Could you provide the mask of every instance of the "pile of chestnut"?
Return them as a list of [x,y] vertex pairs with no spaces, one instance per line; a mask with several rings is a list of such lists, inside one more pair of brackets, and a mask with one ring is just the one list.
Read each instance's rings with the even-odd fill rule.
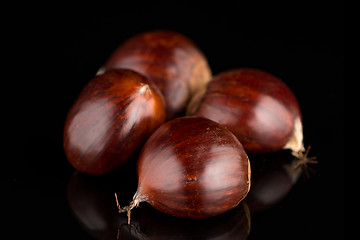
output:
[[151,31],[134,36],[118,47],[94,77],[84,88],[69,111],[66,119],[64,131],[64,148],[67,158],[74,168],[82,172],[94,175],[102,175],[120,167],[130,161],[137,161],[138,187],[130,206],[122,207],[118,206],[119,212],[127,212],[130,221],[130,211],[141,202],[147,202],[155,208],[170,215],[186,218],[203,218],[221,214],[237,206],[247,195],[250,189],[251,179],[250,161],[247,154],[257,154],[274,153],[287,148],[298,159],[294,162],[287,163],[294,172],[300,165],[315,161],[304,153],[302,124],[300,108],[294,94],[279,78],[262,70],[246,68],[232,69],[213,76],[205,56],[191,40],[179,33],[168,31]]

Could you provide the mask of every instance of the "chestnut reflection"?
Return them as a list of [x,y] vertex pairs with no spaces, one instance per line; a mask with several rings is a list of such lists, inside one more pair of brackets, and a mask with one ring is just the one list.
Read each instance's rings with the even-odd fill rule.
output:
[[251,158],[252,182],[251,190],[245,199],[246,202],[252,212],[262,211],[270,208],[281,201],[289,192],[298,179],[302,172],[301,167],[297,167],[298,159],[293,156],[290,151],[284,150],[276,153],[263,155],[249,155],[250,160]]
[[126,223],[127,219],[126,216],[119,216],[113,197],[109,192],[112,190],[112,186],[106,183],[115,181],[113,176],[108,175],[103,177],[93,176],[75,171],[68,183],[67,192],[67,197],[69,205],[74,215],[84,230],[90,234],[93,237],[97,239],[116,239],[118,226],[122,223]]
[[136,215],[134,213],[134,222],[129,226],[122,224],[119,229],[120,234],[126,231],[129,231],[129,227],[139,230],[140,235],[146,235],[148,239],[172,239],[176,240],[195,239],[220,239],[222,240],[247,239],[250,231],[250,213],[245,203],[240,203],[237,207],[230,211],[212,218],[200,219],[191,219],[177,218],[158,211],[147,204],[143,207],[135,211]]
[[126,214],[119,214],[115,205],[114,192],[116,191],[121,199],[129,200],[132,195],[132,186],[127,187],[124,183],[119,189],[119,183],[117,177],[97,177],[75,172],[69,181],[67,192],[69,205],[74,215],[84,230],[97,239],[179,239],[213,239],[222,240],[247,239],[250,231],[250,213],[247,205],[243,202],[232,210],[218,216],[199,220],[178,218],[165,214],[144,203],[140,207],[133,211],[131,219],[131,225],[127,225],[127,218]]

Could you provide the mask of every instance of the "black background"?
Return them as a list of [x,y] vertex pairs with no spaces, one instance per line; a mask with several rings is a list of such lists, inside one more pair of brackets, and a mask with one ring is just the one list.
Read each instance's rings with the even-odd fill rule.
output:
[[[313,167],[315,171],[308,180],[300,179],[283,201],[268,211],[252,214],[252,224],[249,239],[315,239],[329,237],[344,239],[344,145],[343,98],[344,90],[343,67],[344,60],[343,49],[343,5],[337,2],[322,4],[289,1],[288,3],[245,3],[229,4],[214,2],[196,6],[190,1],[173,1],[166,3],[148,1],[144,3],[109,5],[82,5],[22,6],[22,11],[15,7],[11,18],[19,21],[10,29],[17,49],[12,65],[17,69],[12,75],[21,94],[15,96],[16,111],[21,123],[14,128],[19,131],[12,142],[16,149],[6,161],[10,166],[2,182],[9,205],[3,205],[9,217],[11,234],[18,238],[28,237],[86,239],[91,238],[74,217],[69,207],[66,194],[68,182],[74,171],[66,159],[62,147],[62,133],[65,116],[77,95],[115,48],[129,37],[144,31],[156,29],[166,29],[180,32],[192,39],[208,58],[213,74],[236,67],[252,67],[265,70],[281,78],[295,93],[302,108],[305,144],[312,146],[311,155],[318,158],[319,164]],[[135,190],[137,184],[123,181],[113,184],[134,186],[134,191],[129,191],[127,202]],[[20,72],[26,76],[20,78]]]

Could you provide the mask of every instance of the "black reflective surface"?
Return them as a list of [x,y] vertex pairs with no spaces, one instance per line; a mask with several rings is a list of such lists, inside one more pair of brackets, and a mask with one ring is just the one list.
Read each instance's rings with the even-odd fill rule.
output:
[[[15,13],[21,23],[14,33],[20,53],[16,55],[16,65],[30,67],[21,71],[27,76],[19,80],[20,93],[11,104],[16,111],[15,140],[7,141],[16,149],[9,151],[11,156],[3,156],[2,199],[2,215],[6,222],[4,234],[11,234],[11,239],[22,239],[33,237],[40,239],[244,239],[303,239],[344,239],[344,142],[343,95],[344,91],[343,66],[343,7],[337,4],[278,4],[268,3],[264,5],[252,4],[224,5],[215,3],[195,8],[190,2],[180,1],[165,9],[162,3],[148,3],[117,7],[113,6],[90,6],[86,9],[73,6],[53,6],[41,11],[34,6],[23,13]],[[62,146],[62,132],[66,114],[78,94],[114,49],[127,38],[142,31],[161,28],[178,31],[193,39],[207,57],[214,74],[236,67],[252,67],[266,70],[282,79],[293,90],[299,101],[303,115],[305,145],[312,145],[311,156],[317,156],[320,164],[312,165],[309,178],[300,177],[295,183],[287,183],[288,177],[281,167],[281,161],[270,165],[264,157],[253,157],[259,161],[253,165],[266,166],[267,177],[253,184],[254,189],[262,189],[259,194],[255,194],[253,204],[241,205],[232,211],[218,217],[196,221],[173,218],[158,212],[145,203],[133,211],[133,226],[126,226],[126,214],[117,214],[113,193],[117,191],[121,205],[127,204],[136,190],[137,182],[133,165],[107,176],[93,177],[77,173],[66,160]],[[276,196],[275,190],[263,190],[274,184],[280,195]]]

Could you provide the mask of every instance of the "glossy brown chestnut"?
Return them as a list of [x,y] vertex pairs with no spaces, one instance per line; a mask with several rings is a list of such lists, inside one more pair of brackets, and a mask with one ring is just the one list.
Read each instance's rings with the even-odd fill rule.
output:
[[142,145],[154,130],[160,126],[165,120],[165,111],[163,98],[159,90],[143,76],[135,72],[128,70],[122,70],[118,69],[109,71],[97,76],[88,83],[78,97],[74,104],[69,111],[65,124],[64,133],[64,149],[68,160],[78,171],[96,175],[100,175],[108,172],[118,167],[126,162],[137,153]]
[[250,186],[250,164],[247,156],[241,144],[233,134],[225,127],[208,119],[197,117],[183,117],[175,119],[164,124],[154,132],[144,145],[137,163],[138,179],[138,187],[130,206],[122,208],[118,206],[120,212],[127,211],[130,218],[130,210],[141,202],[145,201],[149,203],[155,208],[163,212],[174,216],[186,218],[203,218],[218,215],[235,207],[248,193]]
[[179,33],[168,31],[152,31],[137,35],[129,39],[117,48],[104,65],[99,71],[101,71],[117,68],[125,68],[132,69],[142,74],[155,83],[161,91],[165,99],[166,107],[167,119],[171,119],[177,116],[184,114],[186,106],[192,94],[207,83],[211,77],[211,72],[205,57],[196,45],[187,37]]
[[194,115],[205,117],[224,125],[234,133],[243,145],[245,150],[250,153],[259,153],[274,152],[283,149],[290,149],[295,153],[303,150],[303,135],[300,109],[297,101],[293,93],[281,80],[269,73],[256,69],[243,68],[230,70],[217,75],[211,80],[206,88],[191,100],[188,109],[188,115]]

